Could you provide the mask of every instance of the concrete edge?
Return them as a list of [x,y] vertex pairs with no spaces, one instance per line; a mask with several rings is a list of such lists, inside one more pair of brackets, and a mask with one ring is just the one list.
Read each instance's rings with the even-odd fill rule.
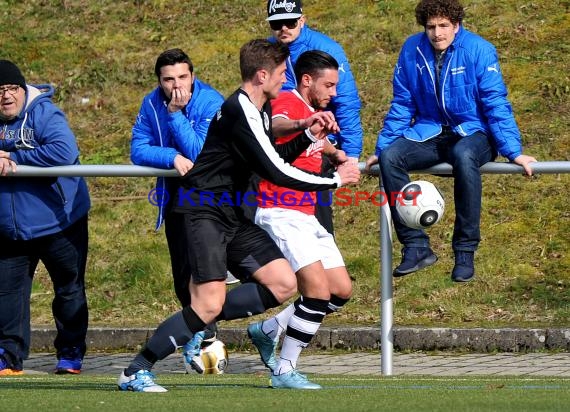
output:
[[[570,352],[570,328],[522,329],[517,328],[493,329],[475,328],[471,329],[451,328],[432,328],[396,327],[393,331],[393,343],[395,351],[458,351],[462,350],[482,353],[493,352],[534,352],[546,350],[557,350]],[[380,350],[380,329],[373,327],[322,327],[311,343],[311,347],[321,349],[360,350]],[[88,330],[87,341],[88,349],[93,351],[116,350],[138,350],[153,333],[154,328],[93,328]],[[244,326],[239,328],[220,328],[218,336],[230,349],[252,349]],[[45,328],[31,328],[31,351],[53,351],[53,344],[56,334],[55,329]]]

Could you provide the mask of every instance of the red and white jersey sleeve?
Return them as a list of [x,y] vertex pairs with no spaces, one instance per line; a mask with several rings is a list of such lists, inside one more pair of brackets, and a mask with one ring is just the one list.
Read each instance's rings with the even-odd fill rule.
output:
[[[277,207],[293,209],[300,211],[304,213],[313,215],[317,199],[315,192],[306,192],[294,190],[276,185],[266,180],[262,180],[260,184],[257,198],[258,202],[258,207],[266,208],[271,207]],[[311,116],[315,111],[311,106],[306,103],[296,90],[281,92],[277,98],[271,101],[272,111],[272,119],[283,118],[294,120],[304,119]],[[296,167],[305,171],[313,173],[320,174],[322,163],[322,153],[325,141],[319,140],[311,145],[291,164]],[[283,144],[294,138],[299,132],[289,135],[276,137],[276,145]]]

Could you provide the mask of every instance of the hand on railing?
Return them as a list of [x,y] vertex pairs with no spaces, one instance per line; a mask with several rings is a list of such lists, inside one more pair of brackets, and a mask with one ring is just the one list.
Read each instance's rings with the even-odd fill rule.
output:
[[360,171],[357,165],[352,164],[348,162],[345,162],[337,166],[337,171],[341,178],[342,185],[344,186],[348,184],[355,184],[359,182],[360,176]]
[[0,175],[4,176],[8,175],[9,172],[14,173],[16,172],[17,167],[16,163],[12,160],[10,158],[10,152],[0,151]]
[[533,171],[530,165],[530,163],[534,162],[538,162],[537,161],[534,157],[522,154],[518,156],[513,160],[514,163],[519,165],[522,166],[527,176],[531,176],[533,175]]
[[370,155],[372,156],[369,156],[365,163],[364,170],[365,172],[370,173],[371,167],[377,164],[378,164],[379,160],[378,156],[374,155]]
[[179,154],[177,154],[174,159],[174,163],[173,165],[174,167],[178,172],[180,176],[183,176],[191,170],[194,164],[191,160]]

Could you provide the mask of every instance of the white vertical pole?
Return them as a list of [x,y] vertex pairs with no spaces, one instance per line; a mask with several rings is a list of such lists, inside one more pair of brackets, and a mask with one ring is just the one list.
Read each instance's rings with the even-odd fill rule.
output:
[[[392,375],[393,357],[393,296],[392,273],[392,223],[391,214],[389,206],[389,196],[386,194],[386,203],[381,205],[380,212],[380,216],[381,272],[380,276],[381,302],[381,374],[388,376]],[[385,189],[381,183],[380,188],[383,193]]]

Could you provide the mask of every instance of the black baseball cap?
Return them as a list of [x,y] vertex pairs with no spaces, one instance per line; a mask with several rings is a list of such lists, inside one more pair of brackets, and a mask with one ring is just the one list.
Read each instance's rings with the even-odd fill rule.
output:
[[301,0],[268,0],[267,7],[268,18],[265,20],[270,21],[276,21],[283,20],[296,19],[300,18],[303,14],[302,9],[302,4]]

